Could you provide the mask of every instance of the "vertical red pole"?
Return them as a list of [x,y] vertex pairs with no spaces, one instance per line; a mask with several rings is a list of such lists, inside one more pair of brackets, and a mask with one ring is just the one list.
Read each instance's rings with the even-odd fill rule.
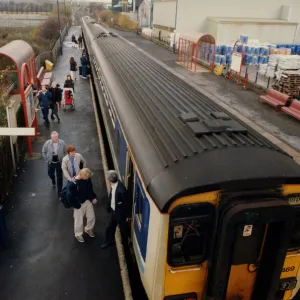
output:
[[[25,95],[24,84],[24,77],[25,67],[26,69],[26,70],[28,78],[30,77],[30,73],[28,67],[26,63],[23,63],[21,69],[20,87],[21,93],[21,97],[22,101],[26,127],[29,128],[29,125],[27,112],[27,108]],[[28,145],[28,149],[30,157],[32,157],[32,148],[31,137],[29,136],[27,137]]]
[[196,67],[198,63],[198,58],[199,48],[199,44],[200,44],[198,40],[196,48],[196,52],[195,67],[195,73],[197,69]]

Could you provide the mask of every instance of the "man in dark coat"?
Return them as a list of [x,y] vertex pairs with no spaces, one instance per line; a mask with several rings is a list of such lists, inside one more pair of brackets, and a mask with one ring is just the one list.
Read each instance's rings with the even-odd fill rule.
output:
[[108,225],[107,224],[105,235],[105,243],[100,247],[103,249],[107,248],[114,243],[115,232],[118,224],[119,226],[122,237],[123,245],[124,243],[125,247],[128,240],[127,229],[127,222],[129,222],[131,217],[131,206],[128,198],[128,194],[126,189],[123,183],[118,179],[118,175],[116,171],[112,170],[108,172],[107,176],[109,183],[110,181],[111,189],[109,196],[109,200],[107,208],[108,213],[110,213]]
[[85,54],[83,54],[81,58],[80,57],[82,68],[82,76],[80,76],[84,79],[87,79],[87,74],[88,60]]
[[38,95],[39,105],[41,108],[44,120],[46,125],[49,125],[49,121],[48,117],[49,113],[49,108],[52,102],[52,94],[45,88],[47,87],[43,85],[41,90]]

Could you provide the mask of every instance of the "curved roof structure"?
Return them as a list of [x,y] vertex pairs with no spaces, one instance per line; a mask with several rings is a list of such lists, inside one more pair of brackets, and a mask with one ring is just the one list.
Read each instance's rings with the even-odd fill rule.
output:
[[15,40],[0,48],[0,56],[6,56],[13,60],[18,68],[21,68],[22,64],[28,60],[28,59],[34,55],[34,52],[32,47],[26,42],[22,40]]

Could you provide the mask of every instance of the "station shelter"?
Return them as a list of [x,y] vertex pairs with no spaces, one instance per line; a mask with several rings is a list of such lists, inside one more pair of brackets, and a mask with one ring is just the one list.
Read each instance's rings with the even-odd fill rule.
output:
[[[33,83],[37,88],[37,78],[34,52],[31,46],[26,42],[22,40],[15,40],[0,48],[0,83],[2,94],[8,98],[8,102],[10,109],[8,115],[8,127],[17,128],[16,113],[22,103],[23,107],[25,124],[26,127],[35,127],[35,139],[37,139],[37,129],[36,110],[37,100],[33,91]],[[31,139],[28,135],[28,145],[29,155],[32,156],[32,150]]]

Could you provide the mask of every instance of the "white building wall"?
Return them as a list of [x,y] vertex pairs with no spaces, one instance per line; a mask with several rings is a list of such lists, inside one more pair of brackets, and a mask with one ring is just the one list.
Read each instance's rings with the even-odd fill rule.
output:
[[[262,18],[279,19],[281,15],[282,6],[300,5],[300,0],[253,0],[249,1],[233,0],[215,0],[211,1],[197,0],[178,0],[177,25],[176,32],[206,32],[207,28],[207,23],[206,21],[207,17],[230,17],[253,18]],[[299,18],[298,22],[300,22],[300,15]]]
[[156,1],[154,2],[153,13],[153,24],[168,27],[175,28],[175,24],[176,6],[176,0],[167,0],[162,2],[160,1]]

